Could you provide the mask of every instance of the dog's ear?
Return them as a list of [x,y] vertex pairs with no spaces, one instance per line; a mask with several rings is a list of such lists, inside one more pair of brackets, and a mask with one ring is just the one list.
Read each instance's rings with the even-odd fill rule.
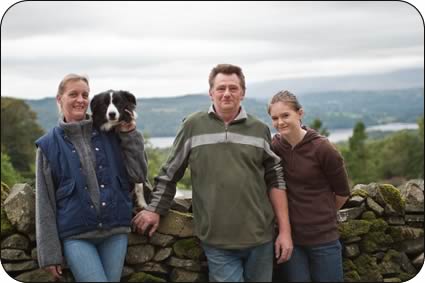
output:
[[92,115],[96,106],[97,101],[99,96],[99,94],[96,95],[91,99],[90,104],[90,108]]
[[135,105],[136,105],[136,100],[135,96],[131,93],[127,91],[122,91],[123,94],[127,100]]
[[92,113],[92,114],[100,107],[102,103],[101,104],[105,92],[101,92],[93,96],[90,102],[90,109]]
[[105,121],[104,122],[105,118],[103,114],[102,116],[102,101],[104,97],[104,92],[94,95],[90,102],[90,108],[92,116],[93,122],[93,124],[95,128],[99,128]]

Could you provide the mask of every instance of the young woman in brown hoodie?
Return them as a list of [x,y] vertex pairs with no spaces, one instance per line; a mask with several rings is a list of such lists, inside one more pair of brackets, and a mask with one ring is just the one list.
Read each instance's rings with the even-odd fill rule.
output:
[[287,91],[282,91],[273,96],[268,106],[268,112],[278,133],[273,137],[272,146],[275,153],[281,158],[287,189],[289,211],[294,247],[293,253],[289,261],[281,265],[281,271],[286,280],[290,282],[343,282],[342,255],[337,226],[337,212],[349,197],[350,192],[347,175],[341,155],[326,137],[320,135],[314,130],[303,126],[301,121],[304,115],[304,111],[294,94]]

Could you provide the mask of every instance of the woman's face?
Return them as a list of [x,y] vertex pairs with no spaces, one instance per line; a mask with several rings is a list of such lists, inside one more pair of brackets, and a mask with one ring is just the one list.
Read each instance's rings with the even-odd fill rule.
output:
[[82,80],[74,80],[66,83],[63,94],[59,96],[57,96],[57,100],[60,105],[66,122],[77,122],[85,119],[85,118],[89,103],[89,86]]
[[301,127],[301,120],[303,116],[303,109],[295,110],[293,106],[289,103],[282,102],[278,102],[270,105],[270,114],[272,121],[273,127],[277,130],[280,135],[285,136],[289,136],[293,133],[298,131]]

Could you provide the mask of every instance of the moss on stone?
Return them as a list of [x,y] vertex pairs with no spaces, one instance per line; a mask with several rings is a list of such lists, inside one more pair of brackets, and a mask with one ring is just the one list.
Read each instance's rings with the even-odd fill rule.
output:
[[197,238],[186,238],[188,239],[183,239],[178,241],[173,245],[173,249],[177,257],[183,258],[198,259],[203,255],[203,251]]
[[384,256],[383,261],[393,261],[400,262],[401,258],[401,253],[393,249],[389,249]]
[[354,271],[351,271],[344,273],[344,282],[359,282],[361,279],[360,275],[356,271],[352,270]]
[[359,274],[362,275],[367,274],[369,270],[378,270],[378,266],[376,262],[376,258],[366,254],[362,254],[359,256],[353,261]]
[[394,226],[389,228],[389,233],[392,237],[395,242],[400,242],[404,240],[403,233],[402,234],[402,229],[400,227]]
[[362,254],[354,260],[354,264],[355,264],[359,275],[361,279],[358,281],[367,282],[379,282],[383,280],[382,276],[379,271],[379,268],[376,262],[376,258],[371,256],[367,254]]
[[379,270],[369,270],[367,273],[360,276],[360,282],[381,282],[383,281],[383,277],[380,273]]
[[385,202],[391,206],[399,215],[404,215],[405,204],[405,200],[401,197],[400,191],[392,185],[390,184],[380,184],[379,189],[380,192]]
[[424,229],[401,226],[390,226],[388,230],[389,235],[393,238],[394,242],[401,242],[405,240],[410,240],[425,236],[424,235],[424,231],[422,230]]
[[346,272],[358,270],[357,269],[355,265],[352,260],[351,260],[347,258],[343,258],[343,271]]
[[359,196],[365,198],[367,198],[369,195],[367,191],[363,189],[358,189],[354,190],[351,194],[351,197],[355,196]]
[[370,220],[368,221],[376,219],[376,216],[374,212],[372,211],[366,211],[361,215],[361,219],[366,220]]
[[6,183],[2,182],[1,183],[1,202],[2,206],[5,200],[9,194],[10,190],[9,186]]
[[14,233],[15,231],[16,230],[7,217],[7,216],[2,206],[1,208],[1,237],[2,239]]
[[408,281],[417,275],[415,274],[411,274],[404,272],[400,272],[399,276],[398,276],[402,282],[404,282]]
[[167,281],[163,279],[149,274],[144,272],[136,272],[138,273],[133,273],[129,279],[128,282],[165,282]]
[[375,232],[369,232],[368,234],[364,235],[360,243],[360,248],[363,252],[372,253],[380,250],[384,250],[388,248],[394,241],[390,235],[386,234],[382,231],[377,231]]
[[354,219],[356,220],[350,220],[346,222],[338,224],[338,228],[339,232],[342,239],[346,239],[361,235],[368,233],[371,225],[372,224],[368,221],[362,220],[358,220]]
[[386,221],[380,218],[379,219],[375,219],[370,221],[371,225],[370,228],[370,232],[385,232],[389,225],[388,224]]
[[386,253],[383,258],[382,261],[379,266],[381,274],[396,273],[400,273],[401,271],[400,267],[401,261],[401,253],[393,249],[389,249]]

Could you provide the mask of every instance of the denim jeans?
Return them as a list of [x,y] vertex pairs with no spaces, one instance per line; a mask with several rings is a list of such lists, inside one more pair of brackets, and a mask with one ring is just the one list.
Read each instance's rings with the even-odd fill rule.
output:
[[338,240],[327,243],[316,245],[302,245],[304,246],[294,245],[293,253],[289,261],[280,265],[283,279],[289,282],[343,282],[342,250],[339,240]]
[[208,261],[209,275],[209,282],[269,282],[272,280],[273,258],[273,241],[261,245],[250,248],[233,250],[220,249],[201,243]]
[[72,239],[64,240],[64,253],[66,261],[72,272],[76,282],[118,282],[120,281],[126,253],[128,241],[128,234],[118,234],[109,237],[96,239]]

